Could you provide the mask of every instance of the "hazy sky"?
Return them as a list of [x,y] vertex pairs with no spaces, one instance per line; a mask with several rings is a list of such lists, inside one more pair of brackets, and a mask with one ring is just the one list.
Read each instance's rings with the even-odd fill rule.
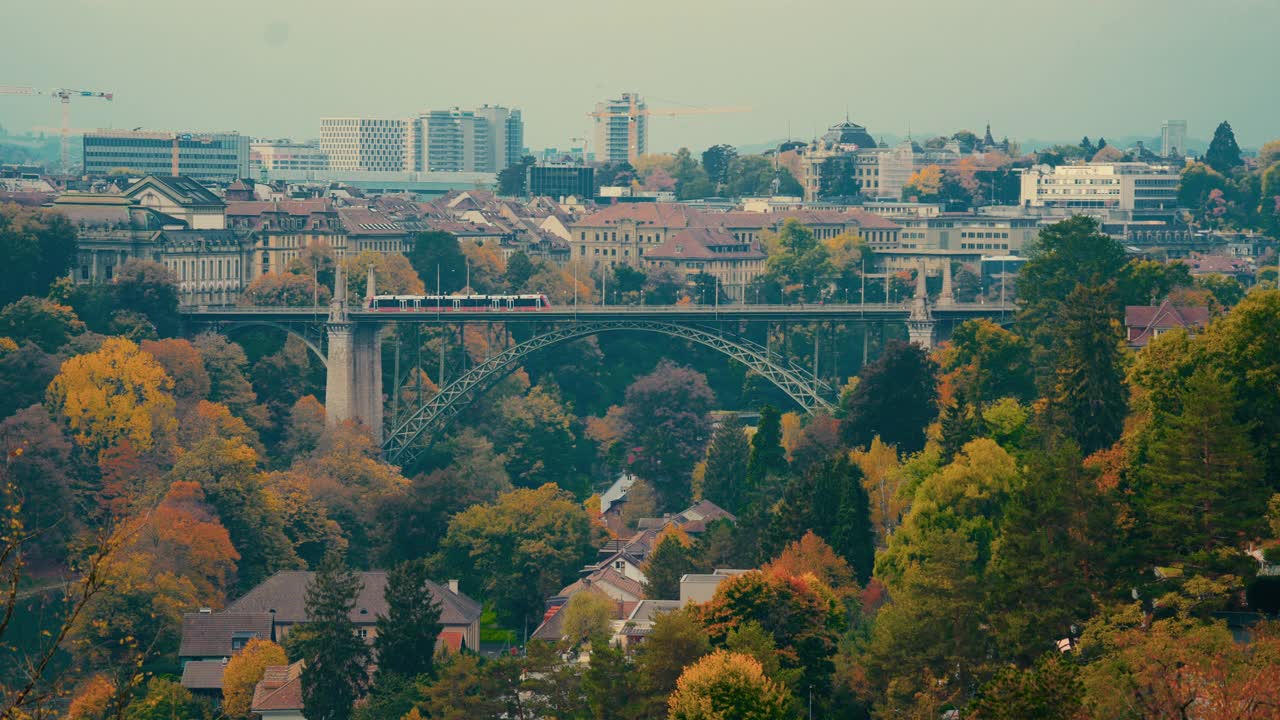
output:
[[[656,150],[725,142],[747,145],[788,136],[807,138],[848,114],[874,133],[931,133],[992,124],[995,134],[1017,139],[1158,134],[1162,119],[1184,117],[1194,138],[1208,138],[1219,120],[1230,120],[1242,145],[1253,146],[1280,136],[1280,64],[1274,51],[1280,23],[1280,0],[776,0],[257,0],[0,0],[0,84],[114,91],[117,100],[73,102],[73,126],[191,130],[233,129],[254,136],[316,138],[321,115],[405,116],[424,108],[502,104],[523,109],[528,147],[563,146],[589,131],[588,113],[596,101],[634,89],[654,106],[751,106],[751,113],[652,119],[651,140]],[[13,131],[59,123],[59,110],[52,99],[0,96],[0,123]]]

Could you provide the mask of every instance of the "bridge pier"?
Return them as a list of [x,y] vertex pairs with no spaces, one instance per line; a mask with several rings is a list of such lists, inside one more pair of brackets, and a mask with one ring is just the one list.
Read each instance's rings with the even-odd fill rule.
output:
[[[335,290],[326,326],[328,342],[325,408],[327,425],[333,427],[351,420],[359,421],[367,427],[376,442],[381,443],[383,419],[382,396],[382,368],[379,335],[380,326],[376,323],[355,323],[350,320],[347,309],[345,280],[339,262],[335,275]],[[372,268],[368,287],[371,295],[373,291]]]
[[354,348],[353,403],[357,419],[366,425],[377,444],[382,442],[383,421],[382,392],[383,387],[381,353],[379,338],[380,326],[364,323],[355,325]]

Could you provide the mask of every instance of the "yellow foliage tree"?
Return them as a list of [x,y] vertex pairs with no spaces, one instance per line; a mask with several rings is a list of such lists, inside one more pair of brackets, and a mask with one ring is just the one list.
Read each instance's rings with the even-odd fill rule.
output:
[[95,675],[83,684],[76,694],[69,707],[67,714],[68,720],[97,720],[106,714],[107,707],[115,691],[115,687],[108,679],[101,675]]
[[898,496],[898,489],[903,481],[896,449],[876,436],[866,451],[855,450],[850,452],[850,459],[862,470],[864,486],[870,500],[871,519],[876,531],[878,544],[883,546],[887,541],[887,537],[898,524],[907,504],[905,500]]
[[255,685],[262,679],[267,666],[288,664],[288,660],[284,649],[279,645],[269,640],[253,638],[227,662],[223,676],[223,710],[228,718],[249,718]]
[[788,460],[791,460],[802,432],[800,415],[795,412],[786,412],[781,417],[781,429],[782,433],[781,442],[786,454]]
[[460,248],[468,261],[471,287],[482,293],[496,292],[502,289],[506,267],[506,263],[496,242],[487,242],[468,240],[460,243]]
[[789,712],[790,694],[782,685],[766,677],[761,664],[749,655],[719,650],[686,667],[677,683],[677,689],[668,700],[669,720],[726,720],[749,717],[753,720],[782,720],[791,716]]
[[138,345],[124,338],[114,337],[106,340],[98,351],[67,359],[45,394],[52,413],[62,417],[69,426],[77,443],[96,454],[126,439],[140,452],[156,447],[157,441],[171,436],[176,427],[175,402],[171,394],[173,383],[160,364],[149,354],[141,351]]
[[375,280],[375,291],[379,294],[422,294],[426,291],[423,282],[406,257],[398,253],[383,253],[367,250],[343,260],[343,270],[346,276],[348,302],[355,302],[364,297],[367,286],[367,275],[370,267],[374,268]]
[[913,173],[910,177],[904,189],[914,188],[915,194],[922,196],[934,196],[940,192],[942,185],[942,172],[940,167],[936,165],[929,165]]

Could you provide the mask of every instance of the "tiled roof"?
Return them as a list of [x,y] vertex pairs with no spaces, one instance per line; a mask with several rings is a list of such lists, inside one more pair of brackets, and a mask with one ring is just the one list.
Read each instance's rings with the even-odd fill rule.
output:
[[303,216],[330,211],[332,207],[328,200],[320,199],[308,200],[262,201],[227,201],[226,215],[231,216],[257,216],[268,213],[282,213]]
[[226,663],[221,660],[209,660],[207,661],[191,661],[184,664],[181,680],[181,685],[190,690],[222,690],[223,684],[223,679]]
[[585,216],[579,220],[577,224],[592,227],[616,224],[623,221],[633,221],[639,224],[668,228],[682,228],[690,225],[690,217],[697,213],[685,205],[674,203],[653,202],[655,203],[619,203],[608,206],[594,213]]
[[[282,571],[269,578],[228,606],[227,612],[259,612],[274,613],[276,622],[292,624],[306,621],[305,602],[306,588],[315,574],[310,571]],[[384,595],[387,579],[385,571],[366,571],[359,574],[364,584],[350,615],[353,622],[365,624],[373,623],[378,615],[388,613]],[[427,586],[441,608],[441,622],[446,625],[468,625],[480,618],[481,606],[465,595],[451,592],[447,587],[428,581]]]
[[198,182],[186,176],[157,176],[151,175],[141,179],[125,190],[125,195],[130,196],[145,185],[154,184],[159,186],[164,192],[183,204],[188,205],[224,205],[223,201]]
[[[684,229],[669,235],[663,243],[645,253],[645,258],[654,259],[687,260],[757,260],[765,258],[765,254],[755,243],[744,243],[722,228],[697,227]],[[746,244],[747,250],[718,250],[714,248],[737,248]]]
[[353,207],[340,209],[338,213],[344,227],[350,235],[400,237],[406,235],[406,230],[391,215],[366,208],[358,208]]
[[275,710],[302,710],[303,704],[301,678],[303,663],[300,661],[286,666],[267,666],[262,679],[255,688],[251,709],[255,712]]
[[232,657],[232,637],[237,634],[251,635],[263,639],[272,639],[272,616],[268,613],[186,613],[183,618],[182,638],[179,653],[179,657]]
[[1130,333],[1129,345],[1140,347],[1148,344],[1158,331],[1179,328],[1197,329],[1207,327],[1209,320],[1209,309],[1203,306],[1183,307],[1175,306],[1167,299],[1158,306],[1125,306],[1125,325]]
[[560,591],[559,595],[569,597],[578,592],[588,589],[597,589],[601,586],[608,586],[637,599],[644,598],[644,591],[643,586],[640,582],[625,576],[610,567],[604,567],[593,572],[589,575],[567,586]]

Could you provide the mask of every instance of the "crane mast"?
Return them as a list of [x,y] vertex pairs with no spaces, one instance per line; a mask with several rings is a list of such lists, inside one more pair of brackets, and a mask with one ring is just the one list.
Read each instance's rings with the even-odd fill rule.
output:
[[72,98],[95,98],[112,101],[115,93],[99,91],[58,88],[50,90],[44,90],[23,86],[0,86],[0,94],[34,96],[38,95],[54,98],[61,103],[60,151],[61,169],[64,174],[69,173],[69,135],[71,131],[70,106]]

